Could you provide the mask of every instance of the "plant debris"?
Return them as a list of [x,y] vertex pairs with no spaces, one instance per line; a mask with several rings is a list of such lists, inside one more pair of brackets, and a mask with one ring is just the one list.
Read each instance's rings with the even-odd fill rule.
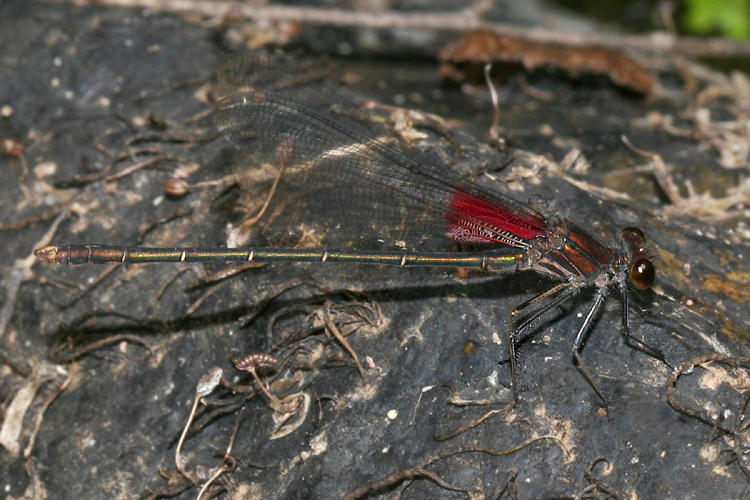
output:
[[[486,31],[473,31],[465,34],[456,41],[449,43],[440,51],[439,58],[445,63],[478,63],[501,62],[520,63],[528,70],[549,66],[561,69],[568,73],[573,79],[583,74],[593,74],[607,76],[613,83],[650,97],[654,89],[654,79],[650,72],[629,56],[612,49],[595,46],[572,46],[556,45],[499,35]],[[440,69],[444,77],[456,73],[449,66]]]

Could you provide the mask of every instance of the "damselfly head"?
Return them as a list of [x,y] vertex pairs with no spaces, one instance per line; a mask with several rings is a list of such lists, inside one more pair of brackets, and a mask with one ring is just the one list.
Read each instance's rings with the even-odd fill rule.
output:
[[621,231],[620,236],[621,243],[630,263],[630,280],[632,284],[636,289],[643,290],[650,288],[653,284],[655,277],[655,267],[650,259],[651,253],[645,246],[646,237],[642,231],[635,227],[626,227]]

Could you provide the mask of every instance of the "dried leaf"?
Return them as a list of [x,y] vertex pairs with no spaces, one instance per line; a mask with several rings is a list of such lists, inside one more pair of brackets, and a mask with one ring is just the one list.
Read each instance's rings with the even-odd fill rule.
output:
[[458,40],[447,45],[440,51],[440,59],[445,62],[470,62],[477,63],[500,62],[510,62],[521,63],[527,69],[533,69],[542,66],[552,66],[564,70],[573,78],[585,73],[604,75],[616,84],[647,95],[652,94],[654,83],[652,75],[633,59],[619,52],[607,48],[595,46],[561,46],[502,36],[486,31],[473,31],[465,34]]

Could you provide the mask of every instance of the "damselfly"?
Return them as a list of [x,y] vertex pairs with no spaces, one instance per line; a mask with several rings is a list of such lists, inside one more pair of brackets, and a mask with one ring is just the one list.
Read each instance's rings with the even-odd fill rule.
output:
[[[268,164],[285,167],[276,196],[289,204],[305,195],[320,208],[311,212],[310,217],[334,219],[341,240],[353,241],[346,233],[347,222],[356,221],[359,227],[391,227],[406,242],[413,241],[421,251],[372,247],[372,242],[384,240],[375,228],[371,237],[357,235],[361,248],[155,248],[96,245],[53,245],[34,251],[38,257],[61,264],[236,261],[241,262],[279,261],[364,263],[399,266],[437,266],[480,269],[497,272],[534,271],[560,279],[560,283],[511,310],[508,340],[512,390],[517,399],[517,345],[542,315],[576,296],[582,288],[593,288],[593,300],[574,339],[571,351],[581,370],[600,397],[604,398],[582,363],[579,351],[607,297],[617,288],[622,296],[622,332],[645,350],[661,358],[659,351],[631,336],[628,321],[629,284],[638,289],[649,289],[656,274],[641,230],[633,227],[622,229],[618,248],[603,244],[569,220],[531,208],[499,192],[462,179],[430,155],[418,153],[326,84],[315,86],[289,67],[289,59],[252,55],[231,57],[219,67],[219,86],[226,95],[216,109],[216,122],[223,135],[257,165]],[[462,244],[472,248],[465,251],[440,251],[421,248],[438,246]]]

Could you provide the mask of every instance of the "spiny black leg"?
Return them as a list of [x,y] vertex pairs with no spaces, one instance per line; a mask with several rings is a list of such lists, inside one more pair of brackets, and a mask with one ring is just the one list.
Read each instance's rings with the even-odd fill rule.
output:
[[596,384],[593,378],[587,370],[579,353],[582,344],[596,317],[605,301],[610,289],[606,287],[600,287],[597,291],[593,302],[576,336],[572,349],[572,353],[577,363],[578,368],[595,391],[604,404],[605,408],[610,408],[602,393]]
[[515,347],[516,341],[516,332],[513,323],[514,314],[518,313],[520,309],[517,308],[509,313],[509,353],[511,372],[511,388],[514,402],[518,403],[517,381],[516,368],[517,360],[516,356],[517,356]]
[[568,283],[562,283],[523,303],[510,312],[509,319],[509,348],[511,371],[511,385],[514,401],[518,403],[517,380],[517,370],[518,354],[516,348],[516,344],[521,341],[523,335],[533,323],[537,319],[554,307],[566,301],[577,292],[577,288]]
[[622,332],[628,344],[631,340],[635,345],[635,347],[658,359],[667,365],[668,367],[673,368],[666,360],[661,350],[636,337],[631,334],[629,324],[629,291],[627,283],[623,282],[619,284],[622,297]]

